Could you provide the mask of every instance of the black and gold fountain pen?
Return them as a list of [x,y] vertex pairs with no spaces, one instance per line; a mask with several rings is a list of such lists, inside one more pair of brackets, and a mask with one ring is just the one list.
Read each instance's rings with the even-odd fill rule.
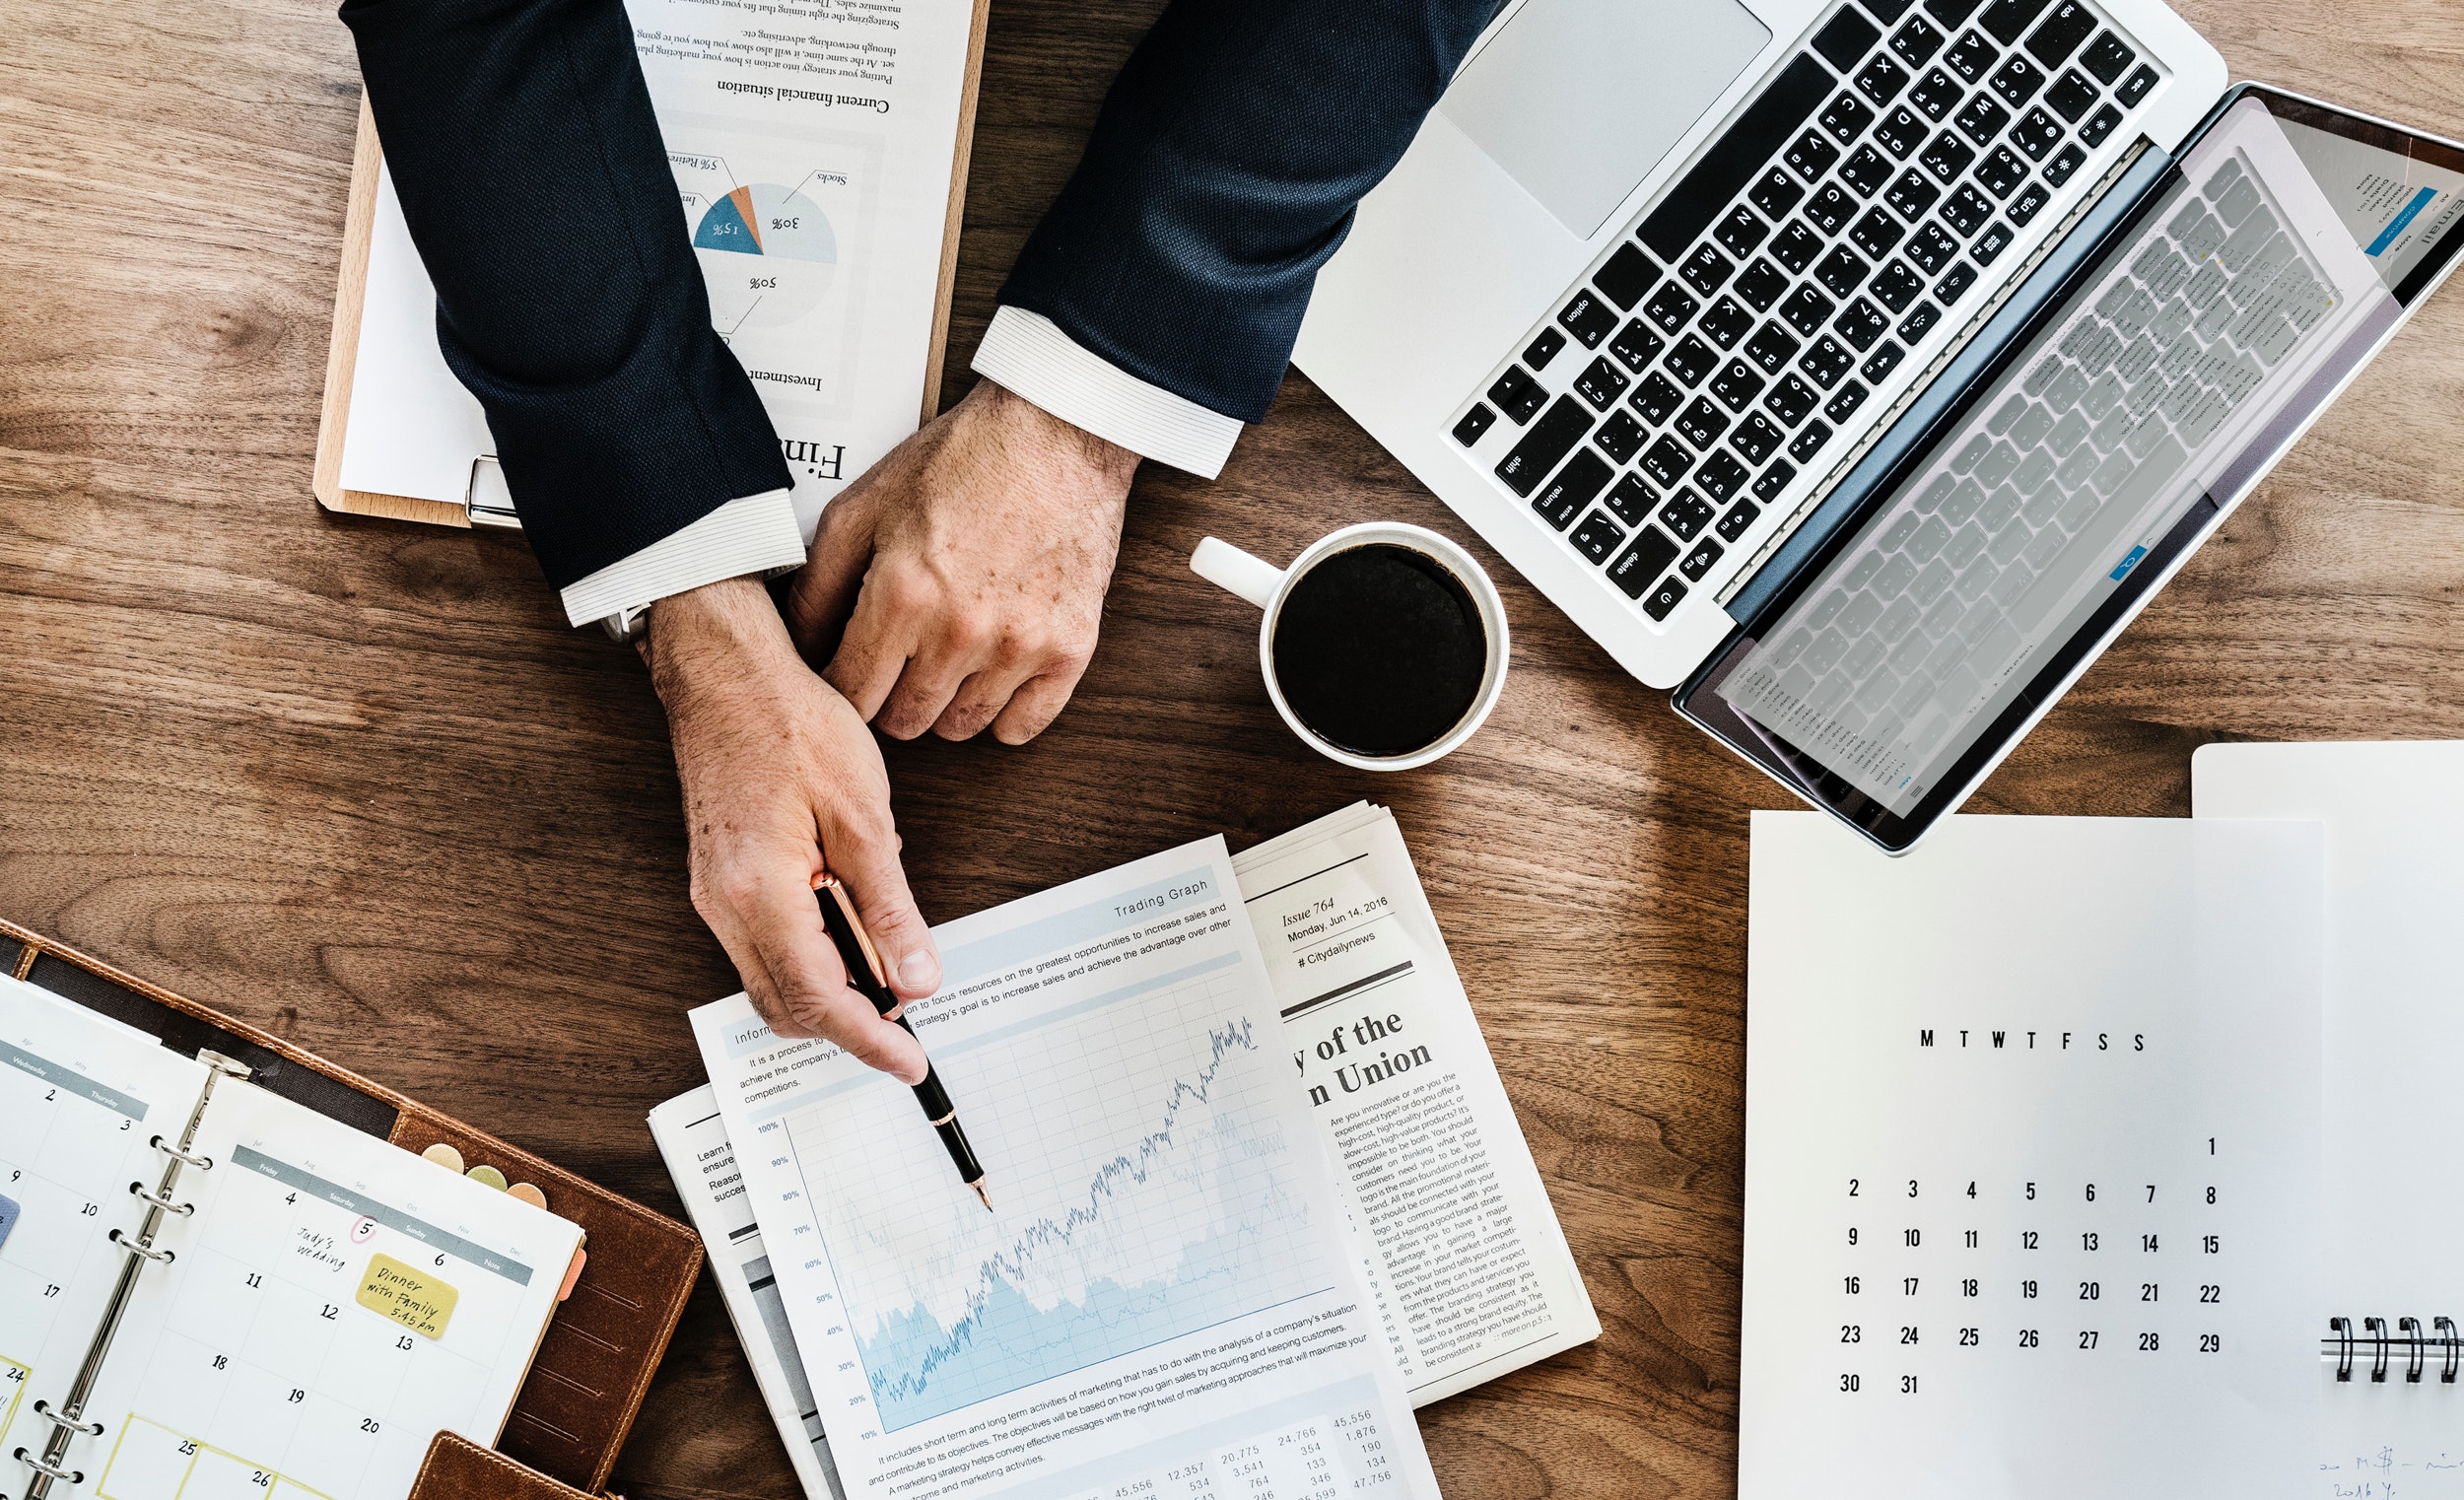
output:
[[[823,920],[847,968],[850,986],[875,1005],[879,1015],[915,1035],[904,1014],[905,1004],[886,985],[886,971],[845,886],[826,870],[814,886]],[[974,1190],[989,1211],[992,1209],[984,1184],[986,1173],[976,1158],[947,1092],[927,1058],[927,1073],[914,1088],[915,1096],[945,1147],[963,1183]]]

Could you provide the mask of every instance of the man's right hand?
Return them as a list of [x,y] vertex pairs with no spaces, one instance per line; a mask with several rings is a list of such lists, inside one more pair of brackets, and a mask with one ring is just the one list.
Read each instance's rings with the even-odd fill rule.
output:
[[786,606],[794,637],[855,707],[887,736],[910,740],[928,729],[949,739],[967,739],[989,726],[1001,742],[1020,745],[1038,735],[1067,702],[1094,648],[1138,454],[1092,436],[984,378],[963,400],[901,443],[828,504],[808,563],[796,576]]
[[669,718],[689,833],[692,900],[732,959],[757,1009],[780,1037],[823,1036],[865,1062],[913,1084],[927,1066],[920,1045],[847,985],[845,968],[823,924],[812,887],[826,866],[846,884],[889,970],[890,989],[908,1000],[928,996],[941,982],[937,954],[902,873],[886,774],[870,730],[849,702],[801,661],[764,586],[750,578],[725,580],[657,602],[642,649]]

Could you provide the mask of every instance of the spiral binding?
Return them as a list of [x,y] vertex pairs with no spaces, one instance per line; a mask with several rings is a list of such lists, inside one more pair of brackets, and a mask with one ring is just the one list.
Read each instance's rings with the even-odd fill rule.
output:
[[2370,1351],[2370,1384],[2386,1384],[2392,1353],[2404,1352],[2406,1384],[2421,1384],[2430,1351],[2438,1350],[2441,1384],[2455,1385],[2464,1366],[2464,1339],[2452,1318],[2434,1317],[2429,1332],[2416,1318],[2404,1317],[2395,1320],[2395,1331],[2390,1333],[2388,1321],[2374,1316],[2361,1319],[2361,1334],[2357,1337],[2353,1321],[2343,1317],[2329,1318],[2329,1335],[2321,1340],[2321,1359],[2335,1362],[2337,1382],[2352,1382],[2358,1348],[2366,1345]]
[[14,1451],[13,1457],[27,1466],[37,1475],[28,1493],[30,1500],[40,1500],[48,1491],[50,1483],[55,1479],[73,1485],[82,1483],[84,1475],[82,1470],[63,1469],[44,1458],[30,1455],[27,1449],[21,1446]]
[[55,1484],[80,1485],[86,1475],[68,1465],[68,1450],[75,1437],[99,1438],[104,1433],[104,1423],[85,1420],[85,1403],[92,1397],[114,1332],[145,1263],[171,1264],[177,1253],[154,1244],[169,1217],[193,1214],[193,1203],[171,1199],[183,1169],[210,1171],[215,1163],[191,1150],[218,1078],[226,1076],[245,1078],[251,1071],[246,1065],[207,1050],[197,1055],[210,1071],[176,1145],[158,1134],[149,1142],[166,1160],[160,1180],[150,1193],[143,1182],[131,1182],[129,1192],[148,1205],[134,1237],[114,1228],[108,1240],[128,1255],[69,1392],[56,1410],[46,1400],[36,1400],[32,1411],[52,1426],[38,1456],[20,1446],[11,1456],[26,1465],[33,1474],[23,1500],[49,1500]]

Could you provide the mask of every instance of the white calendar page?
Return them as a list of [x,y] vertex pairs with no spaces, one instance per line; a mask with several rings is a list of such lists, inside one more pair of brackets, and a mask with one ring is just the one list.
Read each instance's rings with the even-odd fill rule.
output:
[[491,1445],[523,1379],[581,1234],[578,1226],[255,1087],[226,1079],[217,1084],[196,1148],[214,1161],[211,1171],[185,1174],[174,1195],[195,1202],[196,1213],[160,1239],[178,1259],[142,1276],[88,1415],[107,1424],[89,1468],[99,1500],[397,1500],[408,1493],[428,1445],[442,1427]]
[[2318,1415],[2315,1354],[2323,856],[2317,824],[1956,817],[1906,859],[1885,859],[1819,814],[1756,812],[1752,822],[1747,1042],[1747,1166],[1740,1478],[1743,1500],[1805,1496],[1980,1497],[2184,1494],[2250,1500],[2309,1494]]
[[[125,1258],[109,1239],[112,1230],[136,1231],[145,1207],[126,1188],[134,1180],[155,1186],[165,1161],[148,1143],[159,1133],[177,1139],[203,1087],[206,1069],[162,1048],[154,1039],[30,985],[0,975],[0,1218],[9,1221],[0,1246],[0,1457],[25,1448],[38,1452],[51,1429],[29,1409],[37,1398],[58,1406],[75,1377]],[[1,1457],[0,1493],[15,1493],[27,1471]],[[70,1465],[82,1463],[89,1445],[80,1441],[70,1450]]]

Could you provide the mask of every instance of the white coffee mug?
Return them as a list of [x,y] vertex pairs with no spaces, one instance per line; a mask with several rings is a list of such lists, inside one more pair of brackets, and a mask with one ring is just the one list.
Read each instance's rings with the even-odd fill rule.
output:
[[[1339,528],[1307,547],[1287,568],[1279,569],[1214,536],[1202,539],[1190,560],[1194,572],[1262,609],[1259,650],[1262,672],[1273,706],[1293,732],[1318,752],[1344,765],[1371,771],[1406,770],[1431,763],[1467,741],[1487,717],[1502,692],[1508,661],[1508,628],[1501,601],[1492,582],[1476,562],[1450,539],[1420,526],[1394,522],[1371,522]],[[1451,573],[1475,604],[1486,641],[1486,657],[1480,689],[1462,718],[1441,738],[1416,750],[1394,756],[1365,756],[1330,742],[1303,722],[1288,704],[1277,679],[1272,648],[1278,618],[1294,584],[1327,557],[1352,548],[1384,544],[1420,553]]]

